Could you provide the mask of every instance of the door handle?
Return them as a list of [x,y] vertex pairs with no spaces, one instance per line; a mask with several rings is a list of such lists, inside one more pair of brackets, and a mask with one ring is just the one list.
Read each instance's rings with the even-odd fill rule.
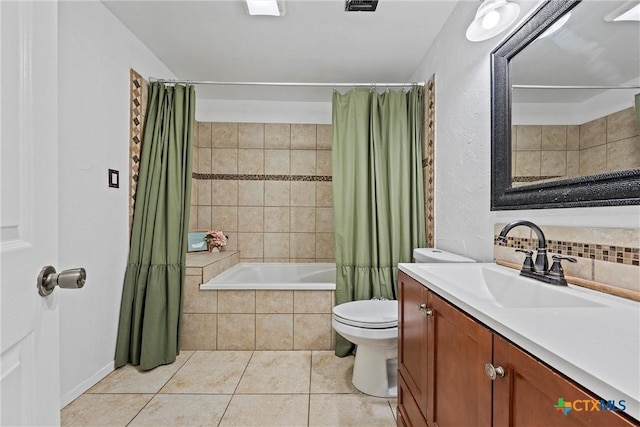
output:
[[78,289],[83,287],[86,281],[86,272],[84,268],[77,268],[65,270],[57,274],[54,267],[50,266],[44,266],[38,276],[37,287],[39,294],[44,297],[52,293],[56,286],[68,289]]

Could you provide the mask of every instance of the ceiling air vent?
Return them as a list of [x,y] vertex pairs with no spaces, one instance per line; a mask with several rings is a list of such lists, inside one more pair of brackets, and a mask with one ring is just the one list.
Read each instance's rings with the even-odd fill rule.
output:
[[351,12],[358,11],[362,11],[373,12],[377,9],[378,0],[346,0],[345,11]]

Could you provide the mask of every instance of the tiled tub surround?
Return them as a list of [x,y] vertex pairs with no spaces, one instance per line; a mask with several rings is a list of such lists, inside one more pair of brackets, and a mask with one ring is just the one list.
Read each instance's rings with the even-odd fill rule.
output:
[[516,182],[528,182],[532,180],[557,179],[591,175],[640,167],[640,143],[638,125],[634,106],[579,125],[514,125],[512,135],[512,168]]
[[425,215],[426,247],[434,247],[434,209],[435,179],[434,175],[435,145],[435,75],[432,75],[425,87],[423,127],[422,138],[422,160],[424,187]]
[[131,231],[133,220],[133,215],[137,186],[138,176],[141,158],[144,123],[146,119],[146,114],[148,90],[148,81],[144,79],[141,75],[134,70],[130,68],[130,129],[129,178],[129,228]]
[[[550,263],[552,254],[559,254],[576,258],[578,263],[563,262],[565,275],[598,283],[622,290],[633,297],[640,298],[640,229],[594,228],[579,228],[552,226],[541,226],[547,241],[548,255]],[[507,237],[507,244],[494,244],[494,259],[511,263],[521,266],[525,255],[514,251],[518,248],[536,250],[537,240],[535,234],[527,227],[516,227],[510,231]],[[494,228],[495,239],[505,224],[496,224]]]
[[188,254],[188,265],[184,291],[181,336],[181,350],[333,350],[334,340],[333,330],[331,326],[331,311],[334,304],[334,291],[326,290],[228,290],[200,290],[200,284],[207,281],[238,262],[240,258],[238,251],[225,251],[218,253],[192,254]]
[[230,236],[227,249],[240,251],[241,260],[247,262],[334,262],[334,252],[331,165],[331,125],[197,122],[194,143],[194,172],[190,229],[221,229]]

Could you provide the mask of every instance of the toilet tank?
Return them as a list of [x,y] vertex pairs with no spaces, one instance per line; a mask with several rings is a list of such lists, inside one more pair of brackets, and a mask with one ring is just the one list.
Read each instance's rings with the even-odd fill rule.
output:
[[470,263],[475,262],[475,260],[456,254],[438,249],[434,248],[414,248],[413,254],[414,262],[419,263]]

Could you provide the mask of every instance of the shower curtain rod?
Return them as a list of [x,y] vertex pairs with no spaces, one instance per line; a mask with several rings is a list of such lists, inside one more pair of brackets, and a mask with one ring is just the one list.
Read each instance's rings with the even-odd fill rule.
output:
[[640,89],[640,86],[580,86],[544,85],[512,85],[512,89]]
[[188,80],[166,79],[161,79],[150,77],[149,82],[162,82],[172,84],[180,83],[185,84],[219,85],[222,86],[228,85],[243,86],[270,86],[293,87],[330,87],[334,88],[339,87],[396,87],[419,86],[425,86],[425,81],[408,83],[375,83],[371,82],[367,83],[322,83],[318,82],[314,83],[292,82],[238,82],[206,81]]

